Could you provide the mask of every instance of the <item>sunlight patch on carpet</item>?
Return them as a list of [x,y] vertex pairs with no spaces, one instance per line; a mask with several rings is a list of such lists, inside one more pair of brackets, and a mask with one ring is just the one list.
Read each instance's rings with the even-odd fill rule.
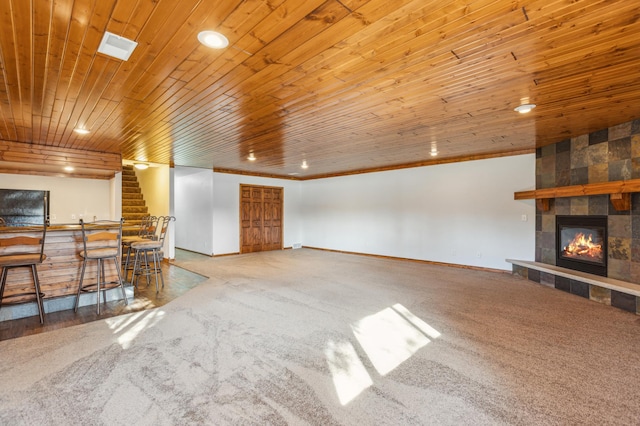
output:
[[123,315],[105,319],[105,321],[114,334],[118,334],[119,333],[126,328],[131,324],[136,322],[143,314],[144,316],[144,311],[140,311],[129,315]]
[[164,317],[165,313],[164,311],[158,309],[154,310],[144,311],[128,316],[125,318],[114,318],[105,320],[107,324],[114,334],[118,335],[117,340],[123,349],[127,349],[139,334],[146,329],[152,327],[160,321]]
[[422,332],[431,338],[435,339],[441,336],[441,333],[416,316],[401,304],[396,304],[392,306],[393,311],[394,310],[403,317],[415,327]]
[[396,304],[375,314],[365,317],[350,326],[356,338],[379,374],[384,376],[408,359],[420,349],[432,341],[428,337],[435,338],[441,336],[439,332],[414,315],[400,304]]
[[344,406],[373,384],[372,380],[361,361],[352,344],[348,342],[337,342],[329,341],[324,351],[327,361],[329,369],[332,375],[333,381],[340,403]]

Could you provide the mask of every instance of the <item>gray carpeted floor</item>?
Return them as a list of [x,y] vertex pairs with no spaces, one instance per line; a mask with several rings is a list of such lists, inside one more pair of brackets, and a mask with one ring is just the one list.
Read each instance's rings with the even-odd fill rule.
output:
[[504,274],[469,270],[302,249],[178,262],[179,266],[211,277],[208,281],[163,307],[0,343],[0,425],[89,424],[173,424],[282,424],[353,425],[376,424],[640,424],[640,321],[638,316]]

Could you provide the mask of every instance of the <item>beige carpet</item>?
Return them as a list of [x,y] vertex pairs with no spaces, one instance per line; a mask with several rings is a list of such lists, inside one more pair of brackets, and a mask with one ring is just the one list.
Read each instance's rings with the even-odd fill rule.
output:
[[303,249],[179,262],[182,267],[209,276],[209,280],[164,307],[0,343],[0,425],[93,424],[117,425],[234,424],[394,425],[411,424],[640,424],[640,322],[638,316],[507,275]]

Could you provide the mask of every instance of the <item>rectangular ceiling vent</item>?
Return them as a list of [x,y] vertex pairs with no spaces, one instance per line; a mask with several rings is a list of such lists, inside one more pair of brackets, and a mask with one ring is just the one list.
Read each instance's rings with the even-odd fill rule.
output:
[[136,47],[138,43],[120,36],[113,34],[109,32],[105,32],[97,52],[125,61],[128,60],[133,51]]

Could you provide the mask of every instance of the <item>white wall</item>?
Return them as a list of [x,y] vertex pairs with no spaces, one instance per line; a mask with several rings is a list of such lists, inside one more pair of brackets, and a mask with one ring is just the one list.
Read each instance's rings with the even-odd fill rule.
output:
[[[120,220],[122,217],[122,174],[123,173],[119,172],[115,174],[114,178],[110,180],[110,195],[112,202],[110,212],[110,220]],[[102,219],[108,219],[106,218],[99,218]]]
[[165,216],[169,214],[170,208],[170,177],[169,166],[165,165],[157,165],[144,170],[140,170],[134,169],[141,190],[150,215],[157,216]]
[[[526,155],[306,181],[296,181],[217,173],[210,170],[176,167],[173,173],[163,171],[156,191],[160,191],[164,210],[152,214],[175,214],[175,246],[207,254],[239,253],[239,185],[244,184],[284,187],[284,248],[299,242],[305,246],[503,269],[511,269],[505,258],[533,260],[535,243],[535,206],[533,200],[513,201],[513,192],[535,188],[535,155]],[[0,174],[0,188],[50,190],[52,223],[77,223],[80,213],[90,221],[94,215],[100,219],[118,219],[121,211],[115,208],[121,197],[119,175],[110,181],[106,180]],[[527,222],[521,221],[522,215],[527,215]]]
[[240,249],[240,229],[239,224],[240,184],[245,184],[280,187],[284,187],[283,236],[283,247],[290,247],[295,243],[302,242],[302,221],[300,216],[301,206],[301,182],[284,179],[275,179],[220,173],[214,173],[214,207],[213,216],[214,254],[238,253]]
[[[150,215],[157,216],[165,216],[170,215],[171,207],[171,198],[172,194],[171,187],[171,175],[169,166],[155,164],[144,170],[134,169],[144,199]],[[164,256],[170,259],[175,259],[175,229],[176,223],[172,221],[169,225],[165,239],[163,250]]]
[[[302,212],[303,224],[303,242],[305,246],[510,270],[506,257],[533,261],[535,242],[535,206],[533,200],[517,201],[513,199],[513,192],[535,188],[535,156],[531,154],[416,168],[307,181],[303,182]],[[528,221],[521,221],[524,214]]]
[[112,216],[114,209],[114,196],[118,195],[112,186],[112,180],[73,178],[69,177],[55,177],[6,174],[0,174],[0,188],[7,189],[50,190],[50,224],[77,223],[81,216],[88,221],[93,221],[94,215],[99,219],[105,219],[118,220],[120,212],[117,217]]
[[175,231],[176,247],[209,255],[213,255],[213,171],[206,169],[175,167],[174,172],[174,214],[176,218]]
[[236,253],[240,252],[239,209],[240,184],[284,187],[284,213],[283,247],[290,247],[295,243],[301,242],[300,193],[300,182],[283,179],[275,179],[220,173],[215,173],[211,170],[181,167],[175,167],[175,214],[180,224],[176,223],[176,247],[210,255],[215,255]]
[[[175,217],[176,217],[175,208],[175,168],[171,167],[169,169],[169,215]],[[176,224],[174,221],[170,226],[168,230],[168,234],[165,241],[165,250],[167,250],[168,256],[171,259],[175,259],[175,247],[176,235],[175,230]]]

